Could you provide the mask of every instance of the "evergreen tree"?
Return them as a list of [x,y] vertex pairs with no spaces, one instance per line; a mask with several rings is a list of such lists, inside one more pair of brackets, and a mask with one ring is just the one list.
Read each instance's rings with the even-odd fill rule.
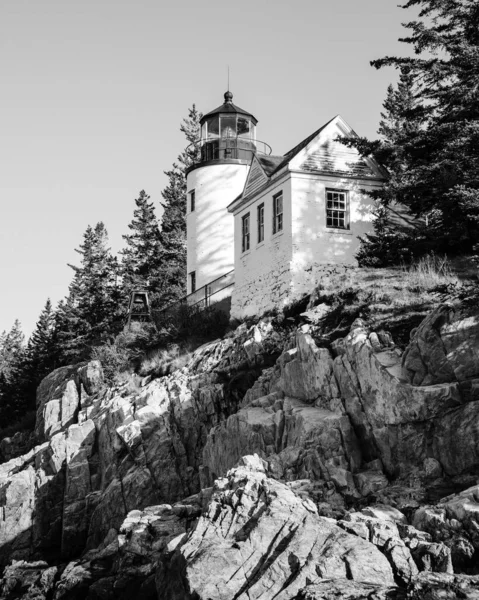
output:
[[22,331],[21,325],[17,318],[12,328],[8,333],[4,331],[0,337],[0,375],[8,382],[13,381],[19,365],[23,357],[25,342],[25,337]]
[[108,234],[104,225],[101,221],[93,228],[89,225],[85,233],[83,242],[76,251],[81,255],[81,266],[68,265],[74,270],[74,276],[69,288],[69,294],[65,302],[60,305],[58,318],[59,328],[59,336],[63,352],[68,360],[79,360],[88,356],[92,346],[97,345],[114,335],[121,328],[122,314],[120,301],[121,293],[118,282],[119,268],[116,258],[112,256],[108,244]]
[[[423,221],[420,236],[415,231],[408,242],[414,250],[418,239],[422,248],[430,248],[442,252],[471,252],[479,240],[479,6],[476,0],[409,0],[402,8],[420,7],[419,19],[405,24],[411,35],[400,40],[414,47],[416,56],[411,58],[386,57],[371,63],[376,67],[393,66],[400,69],[412,85],[412,95],[400,94],[400,106],[389,103],[389,108],[400,113],[405,120],[402,127],[395,125],[392,133],[387,122],[381,133],[387,136],[383,141],[350,140],[349,145],[357,147],[363,154],[372,154],[388,169],[390,177],[384,190],[376,196],[385,207],[392,199],[401,202]],[[388,100],[396,100],[389,95]]]
[[139,287],[144,288],[151,292],[160,288],[159,271],[162,258],[162,246],[158,221],[155,214],[154,207],[145,191],[141,191],[135,202],[136,206],[131,223],[127,225],[132,233],[123,236],[127,246],[121,251],[122,258],[121,265],[124,298],[128,298],[132,290]]
[[58,332],[56,315],[51,303],[50,299],[48,299],[40,315],[33,332],[28,342],[25,354],[25,358],[22,370],[23,372],[22,377],[25,397],[31,408],[35,408],[35,403],[36,389],[44,377],[60,365],[60,352],[58,340]]
[[164,173],[168,176],[168,186],[161,192],[164,200],[162,204],[164,211],[161,224],[161,239],[163,255],[160,272],[161,290],[157,302],[160,305],[164,306],[174,302],[186,294],[186,204],[187,200],[186,177],[186,170],[192,166],[198,157],[200,134],[200,122],[202,115],[194,105],[189,110],[188,117],[182,121],[180,128],[189,143],[185,150],[178,157],[178,162],[173,164],[172,168]]
[[[389,86],[383,106],[378,132],[381,136],[381,140],[369,141],[364,138],[342,139],[347,145],[356,147],[362,155],[373,155],[383,165],[387,165],[387,181],[382,189],[367,193],[376,201],[375,219],[372,232],[360,238],[360,247],[356,257],[361,266],[386,266],[409,261],[414,255],[425,252],[428,248],[428,232],[424,222],[410,219],[407,222],[398,217],[397,211],[404,213],[404,207],[397,203],[403,200],[402,187],[409,176],[411,159],[408,142],[411,137],[417,135],[424,123],[424,114],[416,98],[416,88],[413,77],[407,67],[402,67],[397,87]],[[411,244],[411,232],[415,243]]]
[[22,382],[22,367],[25,357],[25,339],[20,323],[17,319],[12,328],[8,333],[4,331],[0,337],[0,421],[5,424],[15,421],[24,409]]

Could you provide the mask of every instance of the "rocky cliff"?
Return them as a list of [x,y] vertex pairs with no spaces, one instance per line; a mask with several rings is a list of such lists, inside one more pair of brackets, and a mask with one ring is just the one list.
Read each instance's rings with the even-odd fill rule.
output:
[[0,598],[79,599],[147,598],[166,600],[424,598],[479,598],[479,319],[476,308],[456,302],[439,306],[411,334],[409,346],[402,352],[385,331],[372,331],[358,318],[347,335],[322,348],[317,342],[321,320],[313,307],[306,315],[310,323],[279,325],[267,318],[250,327],[243,325],[228,337],[198,348],[187,366],[165,377],[107,387],[98,361],[56,370],[41,383],[37,400],[36,447],[0,465],[0,564],[3,569]]

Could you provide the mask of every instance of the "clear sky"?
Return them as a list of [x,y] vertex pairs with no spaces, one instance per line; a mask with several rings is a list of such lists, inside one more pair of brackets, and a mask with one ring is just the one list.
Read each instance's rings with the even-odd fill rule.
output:
[[401,23],[415,16],[397,7],[397,0],[246,0],[234,2],[175,0],[0,0],[0,272],[1,276],[0,331],[10,328],[17,317],[29,335],[48,296],[55,303],[66,295],[72,272],[67,263],[79,264],[76,249],[88,224],[105,221],[115,253],[121,248],[139,190],[146,189],[158,208],[166,181],[163,171],[169,168],[185,144],[178,126],[193,102],[205,113],[222,103],[227,84],[227,64],[231,70],[230,84],[234,103],[254,114],[259,120],[257,136],[271,145],[275,154],[282,154],[339,112],[360,135],[375,136],[387,84],[397,79],[392,69],[374,70],[368,61],[389,54],[404,54],[408,47],[396,41],[404,32]]

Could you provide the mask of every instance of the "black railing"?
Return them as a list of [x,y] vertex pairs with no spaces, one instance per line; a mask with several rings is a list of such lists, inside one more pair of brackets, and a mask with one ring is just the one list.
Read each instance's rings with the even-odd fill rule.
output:
[[238,160],[250,160],[253,154],[270,155],[272,151],[271,147],[264,142],[241,137],[225,137],[223,138],[209,138],[190,144],[187,149],[191,153],[195,153],[196,157],[193,164],[215,160],[227,160],[231,159]]
[[163,326],[168,324],[171,320],[176,319],[181,315],[182,320],[198,313],[209,307],[215,306],[220,311],[229,313],[231,296],[234,285],[234,270],[231,271],[201,287],[194,292],[182,298],[178,301],[161,310],[152,311],[153,318],[157,326]]

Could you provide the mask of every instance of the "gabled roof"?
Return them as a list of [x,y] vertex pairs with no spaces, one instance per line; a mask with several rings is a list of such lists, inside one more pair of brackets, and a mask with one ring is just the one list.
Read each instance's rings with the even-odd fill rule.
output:
[[289,162],[315,138],[335,119],[338,117],[336,116],[322,126],[314,132],[309,136],[303,140],[283,156],[281,161],[276,167],[270,174],[271,175],[278,171]]
[[[242,193],[228,205],[228,210],[232,212],[239,206],[266,189],[272,184],[272,177],[282,169],[289,165],[290,169],[322,175],[341,177],[353,177],[364,179],[380,180],[384,178],[383,169],[372,160],[360,157],[356,150],[343,146],[327,133],[320,137],[323,132],[334,123],[334,127],[343,135],[357,136],[350,127],[340,116],[336,115],[289,151],[283,156],[274,156],[254,155],[251,162],[251,168]],[[255,164],[255,174],[251,173]],[[240,199],[241,203],[237,204]]]

